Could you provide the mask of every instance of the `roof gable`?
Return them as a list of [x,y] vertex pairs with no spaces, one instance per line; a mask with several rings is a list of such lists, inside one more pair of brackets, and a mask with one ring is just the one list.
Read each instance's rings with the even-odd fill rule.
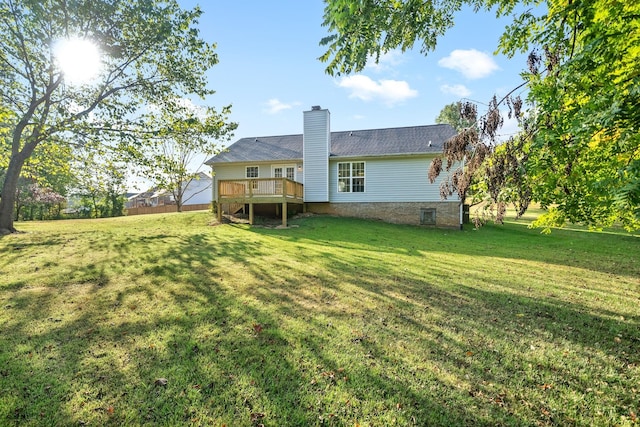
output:
[[[445,141],[456,134],[452,126],[445,124],[379,129],[331,132],[331,141],[330,156],[341,157],[376,156],[420,154],[441,153]],[[226,150],[207,160],[206,164],[225,163],[235,163],[269,161],[301,160],[303,156],[303,134],[294,135],[242,138],[231,145]]]

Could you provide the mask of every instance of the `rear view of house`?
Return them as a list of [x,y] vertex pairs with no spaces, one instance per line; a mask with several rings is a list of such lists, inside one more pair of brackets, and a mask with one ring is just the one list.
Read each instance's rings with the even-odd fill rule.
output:
[[448,124],[394,128],[332,132],[330,128],[330,111],[316,106],[303,113],[303,134],[245,138],[238,140],[224,151],[205,162],[211,166],[214,178],[213,199],[219,207],[218,212],[233,212],[248,206],[251,220],[255,209],[271,209],[282,214],[284,224],[288,211],[295,210],[382,220],[387,222],[457,228],[461,226],[462,208],[459,198],[442,200],[440,196],[440,180],[430,184],[427,174],[431,160],[437,155],[442,153],[444,142],[455,134],[455,130]]

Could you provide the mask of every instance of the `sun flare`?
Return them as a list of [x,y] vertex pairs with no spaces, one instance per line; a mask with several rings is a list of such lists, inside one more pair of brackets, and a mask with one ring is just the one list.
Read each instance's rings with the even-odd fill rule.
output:
[[54,53],[56,60],[58,66],[62,72],[67,83],[73,85],[80,85],[89,83],[98,76],[102,67],[101,54],[96,44],[89,40],[80,38],[73,38],[59,40],[54,47]]

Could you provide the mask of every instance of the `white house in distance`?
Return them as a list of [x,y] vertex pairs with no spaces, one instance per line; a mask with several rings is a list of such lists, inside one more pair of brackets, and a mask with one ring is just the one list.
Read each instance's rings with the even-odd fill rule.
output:
[[444,124],[395,128],[331,132],[330,127],[330,111],[317,106],[303,113],[303,133],[294,135],[242,138],[220,153],[205,162],[212,167],[213,183],[213,200],[217,203],[219,217],[223,212],[234,213],[247,206],[251,223],[255,209],[269,209],[273,212],[281,212],[285,226],[287,213],[294,210],[382,220],[387,222],[457,228],[462,225],[462,203],[454,196],[442,201],[440,194],[440,178],[432,184],[428,179],[428,170],[432,159],[443,151],[443,143],[457,132],[450,125]]
[[183,182],[182,184],[184,189],[183,200],[183,205],[195,205],[210,204],[212,201],[212,192],[211,190],[213,181],[211,176],[203,172],[198,172],[197,177],[188,182]]
[[[182,199],[183,206],[200,205],[207,205],[211,203],[212,199],[212,178],[207,174],[203,172],[198,172],[197,177],[187,182],[182,183],[184,191]],[[172,192],[164,189],[152,189],[148,191],[132,195],[128,199],[125,206],[128,209],[148,207],[157,207],[176,204]]]

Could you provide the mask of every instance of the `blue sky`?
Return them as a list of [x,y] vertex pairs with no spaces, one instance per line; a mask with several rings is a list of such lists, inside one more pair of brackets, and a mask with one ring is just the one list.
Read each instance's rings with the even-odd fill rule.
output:
[[[325,73],[325,64],[316,59],[325,51],[318,43],[328,32],[322,25],[324,3],[320,0],[234,1],[209,0],[205,1],[181,0],[182,6],[189,9],[199,3],[204,13],[200,21],[201,36],[207,41],[216,43],[220,62],[209,71],[210,87],[217,92],[204,102],[217,107],[233,104],[231,120],[240,123],[232,141],[245,137],[302,133],[302,112],[315,104],[331,110],[331,130],[367,129],[432,124],[444,105],[465,98],[487,103],[493,94],[504,94],[522,82],[519,73],[526,65],[524,54],[511,59],[494,55],[500,36],[510,19],[497,20],[492,12],[474,13],[470,8],[456,15],[456,24],[439,41],[437,49],[425,57],[418,50],[402,53],[393,51],[377,65],[373,64],[360,73],[348,76],[332,77]],[[503,133],[514,132],[513,126],[506,124]]]

